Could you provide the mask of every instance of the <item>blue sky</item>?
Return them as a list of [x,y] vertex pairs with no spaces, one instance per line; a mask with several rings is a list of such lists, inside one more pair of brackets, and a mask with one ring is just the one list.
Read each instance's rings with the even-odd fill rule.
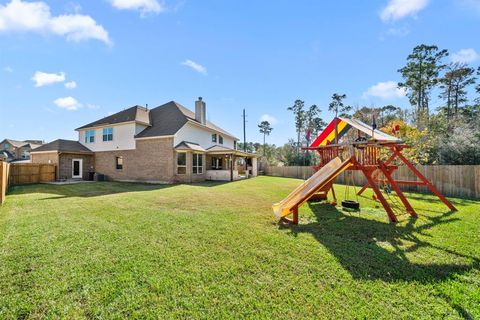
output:
[[0,0],[0,138],[53,140],[59,138],[76,139],[74,128],[135,104],[155,106],[174,100],[193,110],[196,97],[202,96],[207,104],[207,118],[242,138],[242,108],[248,109],[247,140],[262,141],[257,126],[261,119],[271,119],[274,129],[268,141],[281,145],[295,135],[292,114],[285,109],[297,98],[303,99],[307,105],[316,104],[322,108],[324,118],[330,121],[331,115],[325,110],[333,92],[345,92],[351,105],[383,105],[391,103],[408,108],[408,102],[394,85],[400,78],[397,72],[414,46],[421,43],[432,44],[449,49],[453,60],[466,61],[477,67],[480,61],[480,0],[276,1],[109,0],[87,1],[44,1]]

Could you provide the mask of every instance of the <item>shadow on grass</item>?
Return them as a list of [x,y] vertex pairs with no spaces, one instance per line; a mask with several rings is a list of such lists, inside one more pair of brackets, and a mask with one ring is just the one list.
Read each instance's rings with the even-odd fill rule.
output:
[[[49,200],[76,197],[94,197],[114,194],[151,191],[173,188],[181,186],[183,184],[156,184],[140,183],[118,182],[92,182],[90,183],[83,183],[59,185],[41,184],[13,186],[9,190],[9,195],[30,194],[36,193],[45,194],[50,194],[51,196],[40,198],[40,200]],[[208,181],[202,182],[188,184],[197,187],[216,187],[231,182]]]
[[[442,224],[453,223],[459,219],[450,216],[454,213],[448,212],[436,217],[424,217],[430,221],[422,225],[415,226],[415,219],[411,219],[406,225],[390,224],[362,218],[355,214],[345,213],[328,204],[309,204],[316,217],[316,222],[289,227],[294,235],[301,233],[310,233],[335,256],[345,269],[355,278],[374,280],[395,281],[401,280],[428,283],[446,279],[457,274],[480,268],[480,258],[468,256],[449,249],[436,246],[418,238],[418,234],[425,235],[425,231]],[[427,248],[454,256],[458,262],[454,264],[420,263],[410,262],[406,255],[423,247]]]

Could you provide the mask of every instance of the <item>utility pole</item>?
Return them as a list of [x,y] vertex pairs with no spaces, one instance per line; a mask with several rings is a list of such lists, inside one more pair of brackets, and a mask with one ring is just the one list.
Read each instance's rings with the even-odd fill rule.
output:
[[244,108],[243,110],[243,117],[242,115],[243,119],[243,151],[246,152],[246,113]]

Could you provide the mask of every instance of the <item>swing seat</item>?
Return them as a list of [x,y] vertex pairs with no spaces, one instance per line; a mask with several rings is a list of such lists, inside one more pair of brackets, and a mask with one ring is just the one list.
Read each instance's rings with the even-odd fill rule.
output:
[[344,200],[340,203],[342,204],[342,208],[349,209],[353,209],[358,210],[360,209],[360,205],[359,202],[352,200]]

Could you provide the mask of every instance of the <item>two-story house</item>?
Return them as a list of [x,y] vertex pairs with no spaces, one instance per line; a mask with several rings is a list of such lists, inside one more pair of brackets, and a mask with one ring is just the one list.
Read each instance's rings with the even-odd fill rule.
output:
[[256,156],[237,150],[237,138],[214,124],[206,120],[206,104],[200,97],[195,103],[195,113],[173,101],[152,109],[139,106],[135,106],[77,128],[78,141],[56,140],[37,149],[32,153],[32,162],[57,164],[57,175],[59,179],[81,178],[86,179],[94,172],[98,175],[104,175],[109,179],[123,181],[141,181],[170,183],[181,182],[191,182],[207,180],[235,180],[239,178],[239,171],[243,171],[237,160],[242,158],[248,165],[247,173],[251,176],[257,176]]
[[5,161],[10,162],[22,161],[26,161],[30,159],[30,152],[34,149],[42,145],[44,141],[40,140],[28,140],[22,141],[10,139],[5,139],[0,142],[0,157],[4,158]]

